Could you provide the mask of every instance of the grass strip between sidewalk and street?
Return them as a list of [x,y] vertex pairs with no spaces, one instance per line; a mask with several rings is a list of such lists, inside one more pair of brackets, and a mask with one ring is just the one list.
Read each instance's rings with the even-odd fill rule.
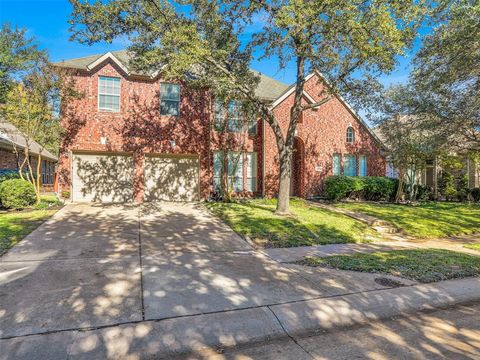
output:
[[442,249],[414,249],[410,250],[397,250],[381,252],[365,253],[358,253],[347,255],[337,255],[325,257],[309,257],[299,261],[298,264],[309,266],[324,266],[344,270],[374,273],[383,273],[406,278],[423,283],[425,283],[476,276],[480,276],[480,256],[471,255]]

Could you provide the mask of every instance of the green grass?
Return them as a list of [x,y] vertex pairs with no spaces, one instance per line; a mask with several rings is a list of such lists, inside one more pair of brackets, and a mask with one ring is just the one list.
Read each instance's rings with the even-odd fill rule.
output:
[[455,203],[430,202],[421,204],[414,206],[409,205],[387,204],[357,203],[345,203],[337,204],[336,206],[350,210],[361,212],[387,221],[401,229],[408,235],[419,238],[437,238],[465,234],[475,233],[480,231],[480,205]]
[[0,212],[0,256],[17,243],[55,213],[61,203],[53,196],[48,195],[46,196],[42,196],[41,202],[33,206],[33,209],[28,209],[21,211],[6,211]]
[[366,225],[349,217],[323,209],[311,206],[299,199],[291,199],[290,208],[292,215],[287,217],[274,215],[276,200],[268,200],[262,199],[236,203],[207,203],[207,207],[228,224],[233,230],[242,235],[250,237],[257,244],[267,247],[286,247],[305,246],[318,244],[349,243],[367,242],[382,239],[376,232]]
[[467,244],[463,246],[466,248],[480,251],[480,243],[474,243],[472,244]]
[[475,256],[447,250],[433,249],[423,249],[419,250],[400,250],[384,252],[364,253],[360,253],[349,255],[338,255],[321,258],[307,258],[299,262],[301,265],[316,266],[328,266],[339,269],[373,273],[384,273],[403,277],[424,283],[474,276],[480,276],[480,256]]

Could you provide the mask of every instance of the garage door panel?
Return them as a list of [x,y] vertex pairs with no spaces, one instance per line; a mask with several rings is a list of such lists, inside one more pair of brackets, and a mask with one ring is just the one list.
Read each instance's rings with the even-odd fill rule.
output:
[[150,201],[166,200],[169,201],[194,201],[198,200],[198,159],[194,158],[158,157],[147,157],[145,161],[145,200]]
[[128,202],[133,200],[133,187],[134,165],[132,156],[120,155],[75,154],[73,158],[72,200],[76,201],[113,202]]

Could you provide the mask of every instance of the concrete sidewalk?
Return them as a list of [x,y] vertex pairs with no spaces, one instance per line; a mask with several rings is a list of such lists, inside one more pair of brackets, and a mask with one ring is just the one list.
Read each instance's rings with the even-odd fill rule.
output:
[[221,349],[277,339],[292,338],[321,331],[368,323],[390,317],[406,315],[419,311],[446,307],[480,300],[480,278],[469,278],[461,280],[448,281],[425,285],[414,285],[393,289],[379,290],[327,298],[298,301],[270,306],[261,306],[244,309],[189,316],[185,316],[155,321],[138,321],[89,330],[75,331],[61,331],[41,335],[23,336],[0,340],[0,359],[47,359],[51,360],[68,358],[81,359],[120,359],[169,358],[189,354],[189,359],[204,359]]

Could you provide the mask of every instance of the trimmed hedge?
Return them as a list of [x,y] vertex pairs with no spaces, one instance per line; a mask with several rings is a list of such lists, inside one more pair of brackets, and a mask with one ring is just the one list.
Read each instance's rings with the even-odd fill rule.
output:
[[13,209],[22,209],[29,206],[33,205],[36,201],[36,194],[34,188],[32,184],[25,180],[19,179],[11,179],[3,181],[0,185],[0,201],[2,205],[6,208]]
[[385,177],[360,177],[338,176],[329,176],[325,181],[325,193],[327,197],[333,200],[339,200],[347,198],[356,198],[371,201],[385,201],[390,199],[394,195],[398,180]]

